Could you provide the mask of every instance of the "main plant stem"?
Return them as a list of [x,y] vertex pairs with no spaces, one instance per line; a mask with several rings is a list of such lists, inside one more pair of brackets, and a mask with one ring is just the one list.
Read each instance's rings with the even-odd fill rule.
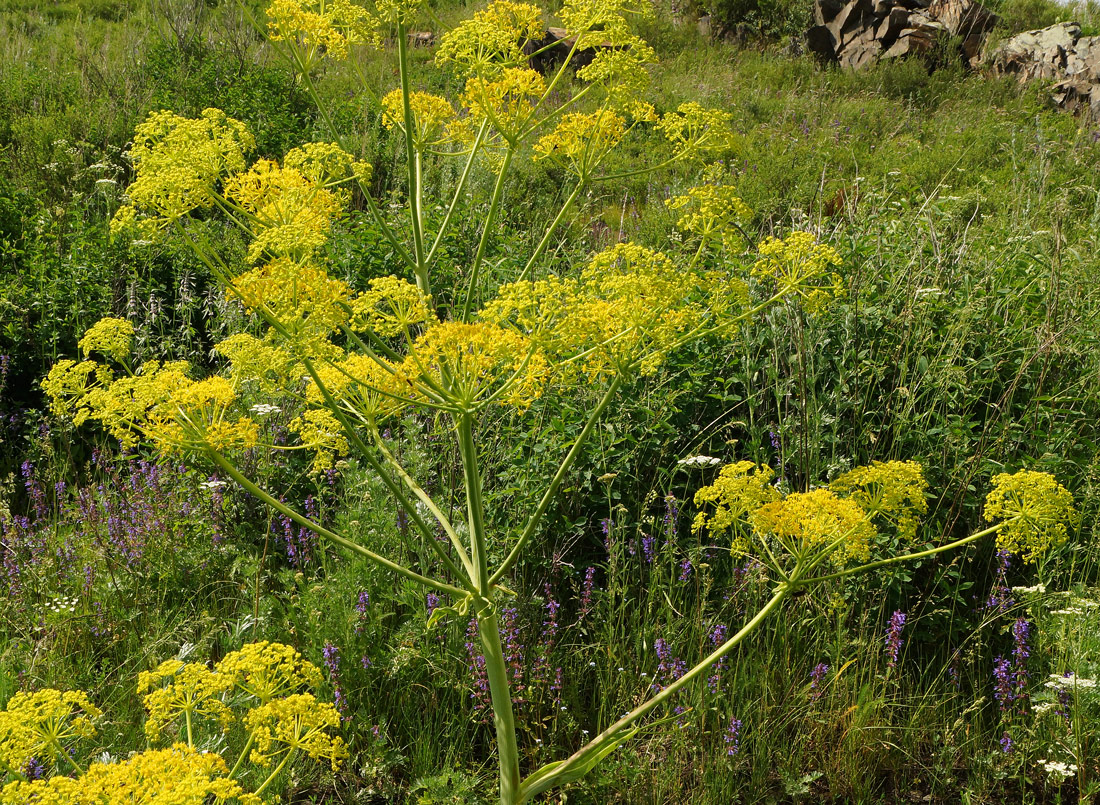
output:
[[466,413],[456,418],[459,451],[462,459],[466,491],[471,560],[476,574],[474,581],[479,594],[474,604],[490,690],[496,736],[500,779],[500,805],[516,805],[519,801],[520,776],[517,737],[507,665],[500,639],[498,615],[492,601],[492,586],[488,569],[484,505],[476,445],[473,434],[473,415]]

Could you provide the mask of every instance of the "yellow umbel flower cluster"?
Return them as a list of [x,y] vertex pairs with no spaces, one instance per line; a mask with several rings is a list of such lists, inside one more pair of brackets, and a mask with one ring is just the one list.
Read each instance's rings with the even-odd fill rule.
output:
[[429,324],[435,320],[428,300],[414,284],[393,276],[371,279],[368,290],[358,295],[352,304],[353,312],[352,328],[358,331],[370,331],[382,337],[403,336],[408,337],[411,330],[417,326]]
[[694,498],[695,506],[714,505],[714,511],[710,513],[701,510],[694,519],[692,528],[696,533],[705,529],[713,535],[731,531],[734,551],[745,554],[749,548],[747,537],[748,515],[764,505],[780,499],[780,493],[771,485],[776,473],[767,465],[758,465],[748,460],[723,466],[715,483],[698,490]]
[[258,796],[244,792],[239,784],[227,778],[229,768],[217,754],[197,751],[181,743],[170,748],[145,751],[122,762],[92,764],[82,776],[73,778],[59,776],[31,782],[16,781],[5,786],[0,794],[1,805],[170,805],[218,805],[234,802],[244,805],[259,805],[262,801]]
[[470,119],[475,122],[486,120],[508,141],[515,141],[524,131],[530,122],[538,101],[547,90],[546,81],[540,73],[525,67],[506,67],[490,78],[475,75],[468,79],[462,97],[462,102],[468,107]]
[[906,541],[915,540],[920,517],[927,512],[926,485],[921,465],[912,461],[899,461],[881,462],[875,461],[869,466],[858,467],[834,479],[829,488],[833,491],[854,499],[874,519],[878,518],[896,527],[899,536]]
[[[414,146],[419,149],[441,145],[447,141],[446,128],[455,118],[455,112],[449,100],[441,96],[417,91],[409,94],[409,105],[413,120],[412,135]],[[383,115],[382,121],[385,128],[405,130],[404,96],[400,89],[395,89],[383,97],[382,102]]]
[[534,144],[535,159],[543,159],[559,165],[580,178],[588,178],[599,164],[622,140],[626,132],[625,120],[610,110],[600,110],[592,113],[571,113],[563,115],[554,130]]
[[759,247],[760,258],[752,269],[752,275],[774,286],[776,293],[795,293],[803,298],[803,307],[810,313],[820,312],[830,299],[842,295],[844,287],[842,277],[834,270],[842,263],[838,254],[831,246],[819,243],[812,233],[797,230],[783,239],[768,237]]
[[219,180],[245,169],[245,154],[255,148],[255,141],[243,123],[228,116],[219,109],[208,108],[196,119],[185,118],[168,111],[153,112],[136,130],[129,156],[138,175],[127,191],[129,203],[120,209],[111,225],[112,232],[117,232],[136,222],[139,215],[150,215],[170,222],[196,209],[214,205]]
[[165,727],[174,722],[182,713],[189,722],[193,717],[200,716],[217,721],[222,730],[227,730],[233,720],[232,711],[219,697],[232,687],[232,679],[208,669],[203,665],[175,660],[166,660],[156,670],[139,673],[137,692],[144,695],[144,703],[147,713],[145,732],[151,741],[157,741]]
[[589,63],[577,71],[578,78],[592,84],[599,85],[615,105],[628,108],[649,86],[650,78],[648,67],[656,62],[656,52],[638,36],[630,35],[613,48],[601,47]]
[[628,17],[647,18],[652,17],[654,5],[644,0],[635,3],[630,0],[566,0],[559,12],[559,18],[571,37],[576,38],[578,50],[601,46],[616,48],[628,46],[637,41],[632,32]]
[[304,659],[300,653],[291,646],[267,641],[261,641],[245,645],[239,650],[226,655],[216,666],[217,672],[229,679],[232,686],[263,705],[276,698],[291,695],[319,685],[322,680],[322,674],[316,666]]
[[287,42],[300,61],[303,69],[310,70],[323,55],[340,60],[347,59],[351,45],[377,41],[378,22],[363,8],[347,0],[273,0],[267,9],[269,39],[278,42]]
[[717,236],[727,250],[733,251],[745,245],[741,228],[747,224],[752,212],[737,194],[735,188],[728,186],[704,185],[689,189],[688,193],[674,197],[665,202],[669,209],[681,212],[676,224],[680,230],[699,236],[701,246]]
[[735,136],[732,126],[732,113],[716,109],[709,109],[696,102],[687,102],[680,105],[675,112],[664,115],[656,125],[681,156],[697,158],[710,154],[723,152],[734,148]]
[[1011,474],[999,474],[992,479],[994,487],[987,496],[983,513],[986,521],[1002,521],[996,540],[1000,549],[1021,555],[1025,562],[1033,562],[1048,550],[1067,541],[1068,527],[1077,525],[1078,517],[1072,496],[1051,474],[1026,470]]
[[748,300],[743,283],[734,278],[707,276],[682,269],[664,254],[626,242],[594,256],[578,279],[551,279],[503,285],[496,299],[481,312],[482,319],[507,325],[529,336],[545,353],[560,374],[568,376],[571,365],[593,377],[607,373],[639,371],[651,374],[663,361],[666,353],[689,333],[720,328],[722,319]]
[[328,760],[334,770],[349,754],[341,737],[331,735],[329,731],[340,728],[340,715],[334,705],[320,702],[311,694],[305,693],[274,699],[249,711],[245,721],[246,728],[255,736],[255,746],[250,756],[251,761],[262,766],[269,766],[275,756],[287,751],[300,751],[312,758]]
[[485,9],[475,13],[473,17],[460,23],[442,37],[436,53],[436,63],[440,65],[452,65],[465,75],[491,76],[504,68],[526,64],[527,59],[523,47],[528,41],[541,39],[544,32],[541,9],[533,5],[509,0],[495,0]]
[[826,489],[816,489],[806,493],[793,493],[782,499],[765,504],[750,515],[750,522],[759,539],[774,539],[787,554],[796,557],[810,557],[821,551],[829,551],[831,560],[838,565],[843,565],[852,560],[866,561],[870,554],[870,546],[876,531],[867,514],[854,500],[843,498]]
[[124,361],[131,352],[134,333],[133,325],[125,319],[108,317],[101,320],[91,327],[79,341],[78,345],[87,359],[92,352],[98,352],[117,361]]
[[102,712],[92,704],[84,692],[44,689],[33,693],[17,692],[9,700],[4,711],[0,712],[0,773],[7,771],[20,772],[33,757],[44,763],[49,763],[66,752],[70,743],[78,739],[91,737],[96,733],[93,721],[101,716]]

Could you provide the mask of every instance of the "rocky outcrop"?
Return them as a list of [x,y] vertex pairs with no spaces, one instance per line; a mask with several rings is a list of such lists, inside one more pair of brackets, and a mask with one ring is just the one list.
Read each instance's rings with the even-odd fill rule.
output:
[[1082,37],[1080,25],[1071,21],[1017,35],[1005,41],[989,56],[990,67],[995,74],[1017,76],[1021,82],[1033,80],[1054,80],[1050,96],[1054,103],[1071,111],[1084,112],[1100,120],[1100,37]]
[[806,34],[808,48],[822,60],[839,63],[843,67],[856,69],[879,60],[913,54],[928,56],[940,52],[940,42],[951,36],[958,39],[959,58],[970,67],[976,64],[984,38],[996,23],[997,17],[973,0],[815,0],[814,12],[815,24]]

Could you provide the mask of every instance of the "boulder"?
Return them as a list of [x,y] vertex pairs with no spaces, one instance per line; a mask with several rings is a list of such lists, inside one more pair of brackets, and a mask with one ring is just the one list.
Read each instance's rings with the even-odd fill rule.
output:
[[989,57],[992,73],[1000,75],[1014,75],[1022,82],[1037,80],[1053,80],[1050,97],[1054,104],[1071,112],[1086,114],[1094,119],[1100,118],[1100,37],[1082,37],[1080,25],[1074,22],[1064,22],[1047,28],[1021,33],[1004,42]]
[[974,66],[985,37],[997,21],[997,17],[974,0],[815,0],[814,13],[815,25],[806,32],[806,47],[822,60],[839,63],[844,68],[857,69],[883,58],[893,58],[909,54],[934,55],[939,42],[946,37],[958,37],[961,41],[959,57],[966,66]]

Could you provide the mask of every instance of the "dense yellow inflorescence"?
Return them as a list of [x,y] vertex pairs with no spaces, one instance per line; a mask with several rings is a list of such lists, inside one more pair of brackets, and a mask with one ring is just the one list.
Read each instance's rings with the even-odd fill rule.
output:
[[811,313],[820,312],[830,300],[843,292],[843,280],[835,269],[841,265],[840,257],[833,247],[820,243],[811,232],[797,231],[782,239],[768,237],[759,247],[760,258],[752,269],[752,275],[773,286],[776,293],[795,294],[802,297],[804,309]]
[[0,794],[1,805],[170,805],[203,805],[235,802],[241,805],[260,805],[262,800],[254,794],[246,793],[238,783],[227,778],[228,768],[223,759],[216,754],[201,752],[182,744],[177,744],[170,748],[149,750],[118,763],[94,763],[78,778],[57,776],[31,782],[16,781],[5,786]]
[[545,29],[541,10],[534,5],[508,0],[496,0],[483,10],[476,13],[469,19],[461,22],[441,38],[436,55],[436,64],[453,66],[466,75],[491,76],[504,68],[527,64],[524,43],[542,38]]
[[676,223],[679,230],[698,236],[702,245],[717,238],[727,250],[733,251],[744,245],[743,228],[749,221],[752,212],[731,186],[703,185],[691,189],[685,194],[674,197],[665,202],[669,209],[681,213]]
[[[417,91],[409,94],[409,104],[412,122],[412,137],[415,148],[426,148],[439,145],[447,141],[446,128],[455,119],[455,112],[449,100],[441,96]],[[386,128],[404,130],[405,126],[404,95],[400,89],[395,89],[382,98],[383,124]]]
[[53,689],[44,689],[33,693],[17,692],[9,700],[4,711],[0,712],[0,770],[19,771],[33,758],[46,763],[63,754],[75,740],[93,737],[96,731],[93,722],[103,714],[82,691],[61,691]]
[[235,688],[263,705],[279,697],[288,696],[319,685],[323,679],[319,669],[307,660],[293,647],[269,641],[260,641],[245,645],[242,649],[228,654],[217,665],[218,673],[227,677]]
[[881,462],[875,461],[870,466],[858,467],[836,478],[830,485],[830,490],[854,499],[868,514],[872,519],[880,519],[894,526],[902,539],[909,541],[915,540],[920,517],[927,512],[926,485],[921,465],[912,461],[899,461]]
[[535,159],[543,159],[561,166],[580,178],[588,178],[599,164],[622,140],[626,132],[625,120],[619,115],[609,110],[601,110],[593,113],[572,113],[563,115],[554,130],[537,141],[534,146]]
[[699,511],[693,523],[693,531],[699,532],[705,529],[713,534],[731,532],[734,550],[741,553],[749,550],[746,530],[749,524],[748,516],[765,504],[778,500],[781,493],[771,485],[775,475],[773,470],[766,465],[758,465],[748,460],[723,466],[715,483],[698,490],[694,498],[695,506],[714,505],[713,512]]
[[1072,496],[1051,474],[1025,470],[1012,474],[999,474],[992,479],[993,488],[987,496],[983,513],[987,521],[1002,521],[997,536],[997,545],[1002,550],[1021,555],[1025,562],[1033,562],[1052,548],[1064,543],[1068,536],[1068,529],[1079,521]]
[[313,67],[321,56],[328,56],[338,60],[347,59],[352,45],[376,41],[378,21],[363,8],[348,0],[273,0],[267,8],[269,39],[276,42],[286,42],[291,46],[301,63],[301,67],[307,70]]
[[342,738],[329,734],[340,727],[340,714],[333,705],[320,702],[311,694],[305,693],[274,699],[249,711],[245,719],[246,728],[257,738],[249,760],[261,766],[269,766],[283,751],[294,750],[302,752],[311,758],[327,760],[335,770],[349,754]]
[[232,687],[232,680],[201,665],[193,663],[186,664],[178,660],[164,661],[156,670],[139,674],[137,692],[144,695],[144,703],[147,713],[145,732],[151,741],[158,741],[164,728],[174,722],[179,715],[199,716],[216,721],[223,730],[227,730],[233,719],[232,712],[220,696]]

